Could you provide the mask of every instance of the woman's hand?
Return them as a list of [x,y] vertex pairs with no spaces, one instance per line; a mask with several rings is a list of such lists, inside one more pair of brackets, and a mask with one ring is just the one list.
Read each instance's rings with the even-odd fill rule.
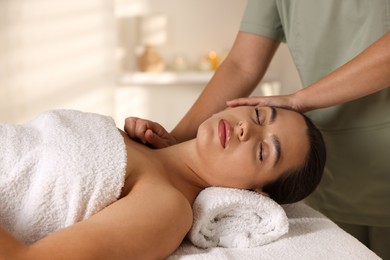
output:
[[124,129],[130,138],[137,140],[145,144],[151,145],[154,148],[163,148],[177,143],[177,140],[170,134],[159,124],[155,122],[148,120],[135,117],[128,117],[125,121]]
[[226,102],[226,104],[230,107],[241,106],[245,105],[256,106],[267,106],[284,107],[292,109],[301,112],[306,112],[304,108],[297,103],[297,99],[293,93],[289,95],[267,96],[255,96],[251,97],[234,99]]

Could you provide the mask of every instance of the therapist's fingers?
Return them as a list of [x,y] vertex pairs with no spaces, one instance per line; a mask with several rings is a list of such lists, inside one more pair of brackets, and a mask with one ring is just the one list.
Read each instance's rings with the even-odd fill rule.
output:
[[145,133],[145,138],[148,145],[158,149],[162,148],[167,147],[176,143],[169,133],[166,132],[166,134],[158,134],[154,132],[150,129],[147,129]]
[[124,129],[128,136],[133,139],[149,145],[155,148],[161,148],[169,146],[176,143],[175,138],[171,135],[159,124],[155,122],[148,120],[135,117],[128,117],[125,121]]
[[129,117],[125,119],[125,123],[124,128],[125,132],[127,133],[129,137],[133,139],[137,139],[145,143],[146,141],[144,137],[146,129],[147,129],[146,120],[141,119],[136,117]]
[[227,100],[227,105],[230,107],[249,105],[252,106],[268,106],[283,107],[290,108],[296,110],[298,110],[296,106],[294,106],[294,104],[293,100],[290,95],[281,95],[277,96],[255,96],[244,98],[240,98],[228,101]]
[[227,106],[231,107],[240,106],[258,106],[262,103],[265,103],[258,97],[247,97],[245,98],[240,98],[231,100],[226,102]]

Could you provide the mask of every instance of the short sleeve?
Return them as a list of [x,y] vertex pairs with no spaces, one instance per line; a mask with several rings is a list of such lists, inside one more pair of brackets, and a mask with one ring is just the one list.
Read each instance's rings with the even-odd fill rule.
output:
[[284,41],[285,38],[280,17],[277,6],[276,0],[248,0],[247,4],[242,20],[241,19],[240,31],[245,32],[261,35],[272,39],[277,40]]

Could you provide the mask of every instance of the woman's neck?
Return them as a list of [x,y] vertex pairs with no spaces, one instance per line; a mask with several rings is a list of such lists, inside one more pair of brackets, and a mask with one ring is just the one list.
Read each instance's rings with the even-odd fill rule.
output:
[[195,142],[192,140],[161,149],[151,149],[141,144],[134,142],[126,136],[124,136],[126,145],[127,147],[128,159],[127,175],[129,179],[129,191],[133,186],[135,181],[130,181],[138,178],[139,174],[142,174],[143,176],[151,174],[163,183],[163,182],[167,183],[180,192],[187,198],[191,205],[201,190],[208,186],[197,174],[196,165],[196,156],[192,154],[195,150],[194,148]]
[[195,144],[196,143],[192,140],[184,142],[162,149],[156,150],[152,150],[156,155],[164,166],[164,172],[171,183],[179,190],[188,197],[193,197],[191,204],[200,191],[208,186],[206,182],[199,177],[196,166],[196,157],[191,153],[195,150],[192,149]]

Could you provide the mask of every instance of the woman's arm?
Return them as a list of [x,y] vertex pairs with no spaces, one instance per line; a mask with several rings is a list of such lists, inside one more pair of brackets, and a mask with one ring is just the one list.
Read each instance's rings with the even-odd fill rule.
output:
[[318,81],[305,88],[290,95],[270,97],[261,97],[241,98],[227,102],[228,106],[247,105],[274,106],[287,106],[303,112],[320,108],[332,106],[354,100],[381,90],[390,86],[390,31],[353,59]]
[[0,227],[0,259],[19,259],[19,255],[17,254],[20,254],[24,253],[27,247],[18,241],[7,232],[7,231]]
[[260,36],[243,32],[239,32],[233,46],[225,60],[217,70],[214,75],[192,107],[171,133],[177,141],[181,142],[195,137],[198,126],[206,119],[213,114],[225,108],[227,100],[242,96],[248,96],[257,85],[264,75],[274,54],[279,46],[279,42]]
[[142,187],[136,191],[132,191],[131,195],[124,198],[109,206],[89,219],[54,233],[29,246],[23,246],[5,232],[0,234],[0,259],[131,259],[163,259],[173,252],[179,245],[191,226],[192,214],[191,208],[187,200],[180,194],[169,189],[157,186],[146,189]]

